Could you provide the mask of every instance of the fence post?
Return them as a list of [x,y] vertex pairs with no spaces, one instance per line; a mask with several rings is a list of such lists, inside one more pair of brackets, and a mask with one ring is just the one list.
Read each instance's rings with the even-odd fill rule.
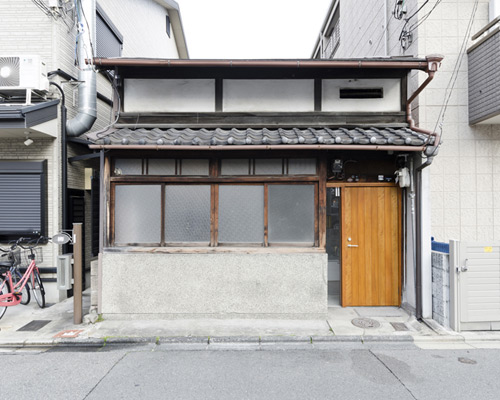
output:
[[73,226],[74,258],[74,269],[73,273],[74,279],[73,291],[74,305],[74,324],[82,324],[82,253],[82,223],[74,223]]
[[460,305],[458,276],[457,269],[459,265],[460,259],[459,251],[460,247],[460,242],[456,240],[450,240],[449,265],[450,291],[450,327],[455,331],[460,332],[460,311],[459,309]]

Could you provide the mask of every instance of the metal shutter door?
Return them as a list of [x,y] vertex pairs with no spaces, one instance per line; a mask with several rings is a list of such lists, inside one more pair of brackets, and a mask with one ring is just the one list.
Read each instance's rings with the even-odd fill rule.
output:
[[7,233],[30,233],[34,231],[41,231],[41,174],[0,174],[0,232]]

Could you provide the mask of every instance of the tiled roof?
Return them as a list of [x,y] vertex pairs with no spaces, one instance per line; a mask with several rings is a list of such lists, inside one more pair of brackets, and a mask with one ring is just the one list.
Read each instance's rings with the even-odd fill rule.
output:
[[290,145],[297,144],[308,145],[365,145],[422,146],[427,143],[428,136],[406,128],[357,128],[352,129],[340,128],[332,129],[328,128],[254,129],[189,129],[171,129],[122,128],[97,138],[94,142],[99,145],[152,145],[215,146],[248,145]]

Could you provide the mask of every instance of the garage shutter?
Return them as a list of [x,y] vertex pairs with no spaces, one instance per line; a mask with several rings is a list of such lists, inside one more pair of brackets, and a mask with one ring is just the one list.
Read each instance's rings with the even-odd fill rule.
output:
[[28,236],[45,233],[45,162],[0,162],[0,239],[12,239],[21,236]]

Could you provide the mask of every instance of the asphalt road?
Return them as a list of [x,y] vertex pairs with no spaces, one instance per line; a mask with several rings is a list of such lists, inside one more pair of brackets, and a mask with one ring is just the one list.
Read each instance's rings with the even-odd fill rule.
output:
[[138,347],[68,348],[18,350],[3,349],[0,358],[3,374],[0,392],[3,399],[150,399],[402,399],[500,399],[500,350],[422,350],[409,345],[400,346],[379,344],[371,347],[360,345],[340,344],[323,349],[308,350],[278,349],[262,351],[230,350],[206,351],[179,351],[167,346],[152,344]]

